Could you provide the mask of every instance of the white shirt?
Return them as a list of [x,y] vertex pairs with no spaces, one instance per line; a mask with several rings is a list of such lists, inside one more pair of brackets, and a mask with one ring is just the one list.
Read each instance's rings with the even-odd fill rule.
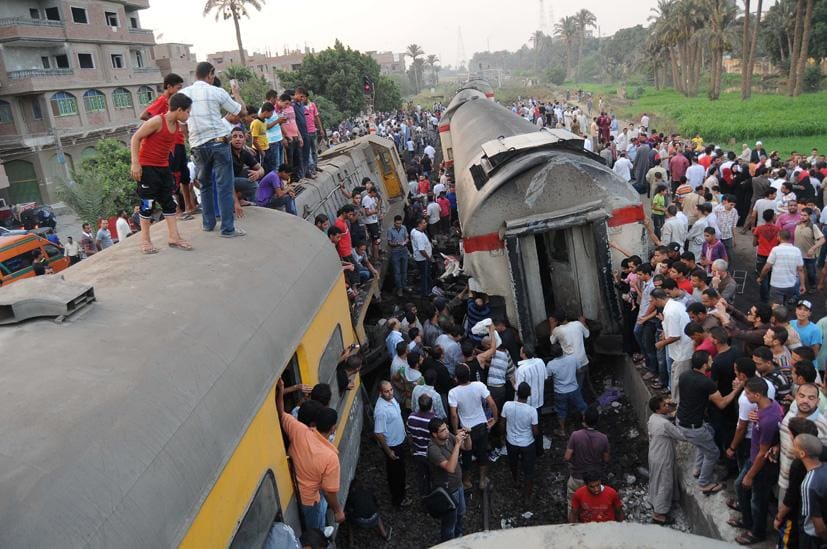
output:
[[116,224],[116,230],[119,242],[123,242],[131,233],[131,230],[128,222],[122,217],[118,217]]
[[685,361],[691,358],[693,351],[693,345],[692,341],[684,332],[685,327],[691,321],[683,304],[670,298],[663,309],[663,323],[662,321],[664,335],[668,338],[679,337],[678,340],[668,345],[667,349],[670,358],[674,361]]
[[[749,413],[753,410],[757,410],[758,408],[757,404],[750,403],[746,396],[746,392],[742,392],[738,398],[738,419],[747,422],[747,429],[745,437],[750,440],[751,438],[753,427],[753,422],[749,420]],[[768,398],[774,401],[776,392],[775,387],[769,380],[764,379],[768,387]]]
[[506,431],[508,444],[523,448],[534,444],[534,438],[532,428],[533,425],[538,425],[538,417],[537,410],[529,404],[516,401],[511,401],[504,403],[501,415],[506,419]]
[[688,182],[692,187],[694,189],[703,184],[704,180],[705,171],[703,166],[697,163],[692,165],[686,170],[685,174]]
[[641,126],[645,128],[647,128],[649,127],[650,119],[648,116],[645,115],[641,117]]
[[80,255],[80,246],[78,242],[73,240],[67,243],[64,247],[64,255],[68,257],[72,257]]
[[628,182],[631,178],[631,170],[633,166],[632,162],[626,157],[620,157],[616,162],[613,168],[613,172],[621,177],[623,180]]
[[437,196],[438,198],[441,193],[446,191],[446,185],[440,179],[440,182],[435,185],[434,184],[433,192],[435,199]]
[[803,265],[803,258],[800,250],[793,245],[788,243],[781,243],[772,249],[767,259],[767,264],[772,265],[772,269],[770,277],[770,286],[777,288],[789,288],[794,286],[799,279],[798,276],[797,268]]
[[482,403],[491,395],[488,389],[482,382],[474,381],[466,385],[460,385],[451,389],[448,394],[448,403],[450,408],[456,408],[459,419],[460,426],[470,429],[477,425],[486,423],[486,418]]
[[780,193],[780,190],[783,183],[787,182],[787,180],[783,178],[777,178],[775,179],[771,179],[770,182],[771,187],[775,189]]
[[[415,261],[424,261],[430,257],[432,252],[432,248],[431,243],[427,235],[423,232],[416,228],[410,232],[413,251],[413,257]],[[422,252],[427,253],[427,258]]]
[[424,148],[423,152],[433,161],[435,156],[435,152],[436,152],[434,147],[430,145],[428,145]]
[[753,208],[757,215],[756,227],[767,223],[763,218],[763,212],[769,209],[774,210],[777,204],[777,200],[774,200],[766,198],[763,198],[756,200],[754,207]]
[[558,326],[551,332],[550,341],[552,345],[559,343],[564,354],[576,356],[579,360],[580,367],[584,366],[588,364],[588,357],[585,351],[584,338],[588,338],[590,334],[589,330],[579,321],[572,321]]
[[427,208],[428,222],[430,224],[434,224],[439,222],[441,209],[438,203],[434,201],[428,204]]
[[540,358],[532,358],[518,362],[518,367],[516,371],[516,386],[519,387],[520,383],[524,382],[528,383],[531,388],[531,393],[528,399],[528,404],[535,408],[541,408],[544,404],[544,384],[547,377],[547,373],[545,364]]
[[675,242],[681,246],[680,251],[683,252],[683,248],[688,234],[688,226],[686,222],[682,222],[680,218],[676,215],[675,217],[667,218],[661,230],[661,241],[667,244]]
[[228,126],[221,109],[233,115],[237,115],[242,107],[222,88],[211,85],[203,81],[199,80],[179,92],[190,97],[193,101],[188,122],[189,143],[192,147],[196,147],[216,138],[225,137],[230,133]]
[[365,215],[363,218],[363,224],[373,224],[378,223],[378,201],[369,195],[365,195],[362,200],[362,207],[365,211],[369,210],[373,210],[377,213],[370,215]]
[[584,138],[584,149],[589,151],[593,151],[593,147],[592,140],[589,138]]

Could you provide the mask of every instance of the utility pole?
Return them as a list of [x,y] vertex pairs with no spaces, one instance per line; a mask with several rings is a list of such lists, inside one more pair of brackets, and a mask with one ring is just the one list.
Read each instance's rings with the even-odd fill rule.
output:
[[56,145],[58,150],[58,162],[63,166],[66,178],[67,185],[74,186],[74,181],[68,163],[67,164],[62,142],[62,141],[57,128],[53,126],[52,128],[52,132],[55,138]]

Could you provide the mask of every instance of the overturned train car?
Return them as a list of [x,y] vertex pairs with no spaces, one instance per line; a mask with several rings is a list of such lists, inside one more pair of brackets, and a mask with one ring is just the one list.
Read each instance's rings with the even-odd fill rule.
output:
[[613,283],[613,273],[623,256],[614,247],[636,254],[643,252],[643,210],[638,193],[604,165],[599,157],[583,149],[583,139],[565,130],[538,128],[487,98],[483,91],[465,88],[453,99],[439,124],[444,157],[453,166],[464,249],[464,269],[488,295],[503,297],[509,318],[516,323],[525,341],[536,342],[547,329],[547,317],[555,308],[575,318],[582,314],[602,327],[596,344],[601,351],[619,351],[622,320],[620,297]]

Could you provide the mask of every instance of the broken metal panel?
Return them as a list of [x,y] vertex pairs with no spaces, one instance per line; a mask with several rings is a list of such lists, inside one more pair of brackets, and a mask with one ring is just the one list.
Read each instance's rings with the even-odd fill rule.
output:
[[95,301],[95,295],[93,287],[87,284],[65,281],[62,275],[51,275],[27,278],[6,287],[0,293],[0,325],[16,324],[33,318],[50,317],[61,320],[74,314],[84,307]]

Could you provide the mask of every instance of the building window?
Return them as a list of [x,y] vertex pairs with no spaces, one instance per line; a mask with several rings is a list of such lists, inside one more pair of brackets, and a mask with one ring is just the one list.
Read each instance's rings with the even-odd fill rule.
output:
[[113,27],[118,27],[118,18],[117,13],[113,12],[105,12],[105,18],[108,26]]
[[58,7],[49,7],[45,9],[46,19],[52,21],[60,21],[60,15]]
[[55,64],[57,68],[67,69],[70,68],[68,57],[66,54],[55,55]]
[[0,124],[13,124],[13,118],[10,103],[4,101],[0,101]]
[[78,110],[76,98],[71,94],[62,91],[52,95],[51,100],[53,112],[55,116],[69,116],[78,114]]
[[132,96],[130,91],[124,88],[116,88],[112,93],[114,107],[117,109],[132,108],[133,106]]
[[120,69],[124,68],[124,64],[123,55],[119,54],[112,54],[111,57],[112,67],[116,69]]
[[32,115],[34,120],[42,120],[43,116],[42,115],[41,107],[38,99],[34,98],[32,101]]
[[71,7],[72,17],[74,23],[83,24],[88,24],[87,12],[86,9],[82,8],[75,7]]
[[50,67],[50,60],[48,56],[41,56],[41,61],[43,70],[44,69],[49,69]]
[[35,8],[30,8],[29,10],[30,14],[30,18],[33,19],[39,20],[41,18],[39,9]]
[[78,61],[80,69],[93,69],[95,68],[92,54],[86,53],[78,53]]
[[144,67],[144,63],[143,59],[142,52],[138,51],[135,52],[136,60],[136,67],[138,68],[142,68]]
[[130,17],[130,27],[133,29],[137,29],[139,28],[138,23],[138,19],[135,17]]
[[138,90],[138,94],[139,104],[143,106],[151,103],[154,97],[154,93],[151,87],[145,86],[141,86]]
[[89,90],[84,93],[83,99],[86,112],[90,113],[95,112],[101,112],[106,110],[106,99],[104,94],[98,90]]

